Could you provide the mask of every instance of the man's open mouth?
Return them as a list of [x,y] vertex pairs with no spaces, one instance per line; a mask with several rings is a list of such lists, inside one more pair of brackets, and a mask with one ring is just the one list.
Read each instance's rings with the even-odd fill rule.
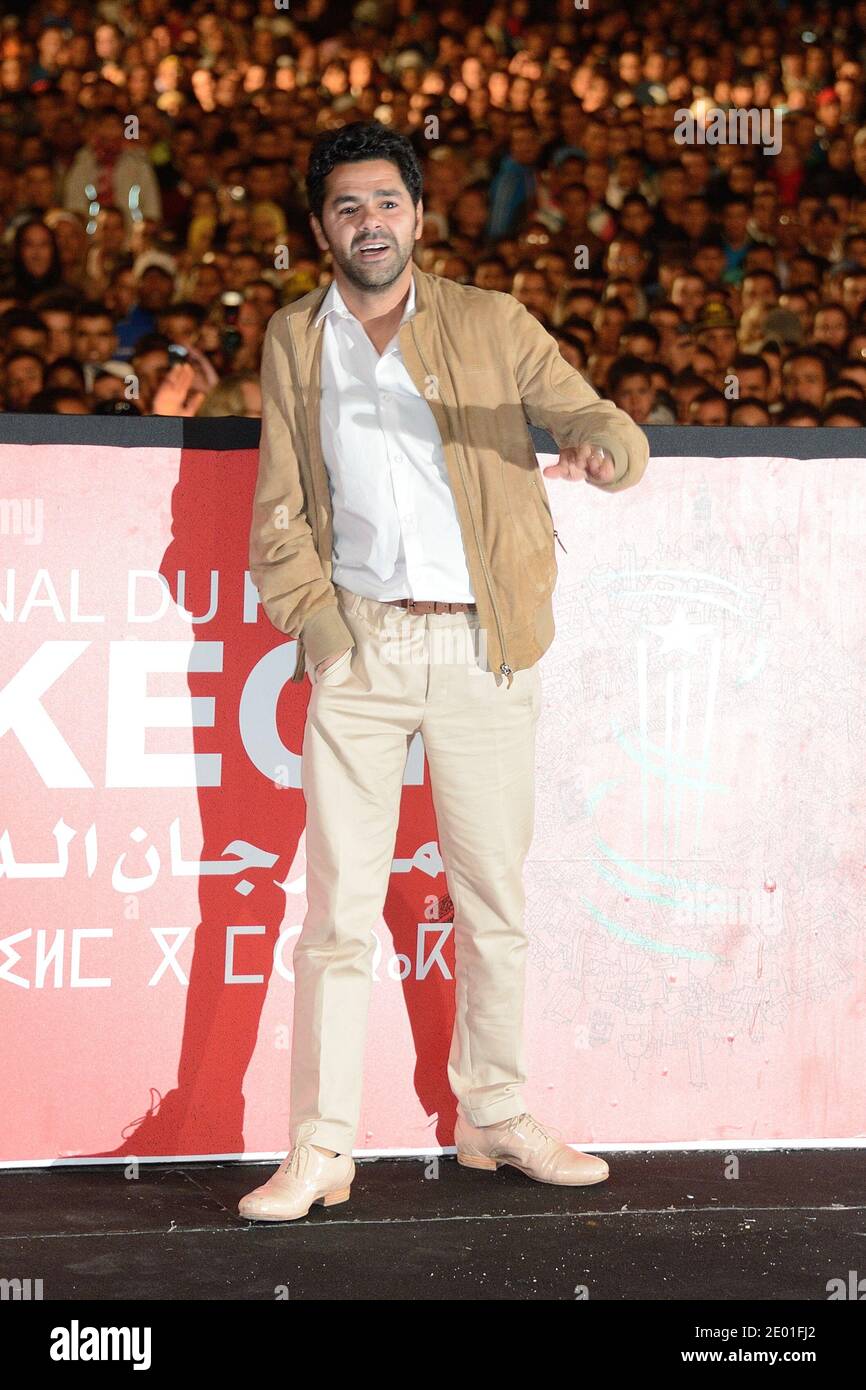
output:
[[358,252],[364,259],[372,260],[383,257],[390,249],[389,244],[382,242],[372,242],[364,245],[360,248]]

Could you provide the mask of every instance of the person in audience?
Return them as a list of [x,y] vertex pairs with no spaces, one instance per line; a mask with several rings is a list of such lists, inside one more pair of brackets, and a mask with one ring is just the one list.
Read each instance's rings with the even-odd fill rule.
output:
[[[768,0],[759,17],[728,0],[706,16],[699,59],[689,9],[665,13],[664,39],[650,9],[612,27],[603,7],[551,20],[528,3],[505,25],[493,0],[473,14],[425,11],[423,43],[396,42],[384,8],[355,23],[347,7],[294,10],[289,24],[264,14],[258,0],[233,0],[217,55],[210,22],[178,29],[169,0],[149,0],[111,27],[111,63],[104,66],[101,14],[78,9],[74,25],[37,6],[24,25],[10,17],[18,73],[0,131],[0,320],[4,410],[60,385],[72,388],[93,412],[117,397],[109,363],[142,368],[136,411],[199,410],[221,380],[234,379],[226,399],[248,406],[250,372],[258,373],[266,323],[279,309],[331,277],[333,268],[310,236],[304,190],[307,158],[319,128],[377,117],[411,140],[424,174],[428,207],[414,258],[424,271],[518,298],[553,336],[564,358],[601,393],[647,395],[646,380],[617,366],[634,357],[670,374],[653,382],[647,422],[721,416],[718,399],[695,400],[699,392],[721,392],[733,420],[763,420],[761,401],[775,424],[797,403],[827,410],[831,384],[855,383],[866,358],[866,128],[862,5],[834,7],[833,43],[811,44],[797,5]],[[743,54],[736,99],[789,109],[792,65],[823,60],[821,81],[797,83],[782,153],[769,160],[759,144],[676,143],[673,112],[704,98],[724,108],[730,100],[730,55],[721,37],[734,28]],[[167,377],[166,342],[186,348],[196,379],[181,402]],[[71,357],[83,368],[82,382],[54,379],[50,366]]]

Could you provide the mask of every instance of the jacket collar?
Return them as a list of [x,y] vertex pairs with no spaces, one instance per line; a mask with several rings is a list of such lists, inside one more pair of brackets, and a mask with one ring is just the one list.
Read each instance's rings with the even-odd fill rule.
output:
[[[327,290],[318,310],[314,312],[313,327],[318,328],[327,314],[333,313],[344,318],[354,317],[346,305],[335,280],[333,280]],[[400,326],[415,314],[417,294],[414,274],[411,279],[407,300]]]
[[[332,289],[336,292],[336,283],[334,279],[330,284],[311,292],[310,300],[304,318],[304,334],[311,334],[321,327],[324,316],[332,306],[329,299]],[[413,264],[412,280],[415,294],[414,317],[430,308],[430,275],[422,270],[417,264]],[[301,301],[295,306],[289,306],[289,312],[300,310]],[[404,315],[404,323],[409,315]]]

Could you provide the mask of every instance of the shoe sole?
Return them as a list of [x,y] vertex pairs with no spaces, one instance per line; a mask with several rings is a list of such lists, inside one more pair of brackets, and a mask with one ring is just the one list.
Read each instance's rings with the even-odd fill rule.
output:
[[327,1207],[339,1204],[349,1200],[351,1189],[347,1187],[324,1195],[313,1200],[305,1211],[292,1216],[272,1214],[248,1213],[239,1210],[239,1214],[245,1219],[252,1221],[279,1222],[302,1219],[308,1215],[312,1205],[320,1204]]
[[561,1185],[574,1186],[595,1185],[609,1178],[609,1171],[601,1176],[578,1181],[564,1182],[540,1178],[525,1169],[515,1162],[507,1159],[497,1160],[483,1156],[463,1154],[458,1152],[457,1157],[458,1164],[477,1170],[494,1171],[500,1166],[511,1166],[533,1180],[550,1185]]

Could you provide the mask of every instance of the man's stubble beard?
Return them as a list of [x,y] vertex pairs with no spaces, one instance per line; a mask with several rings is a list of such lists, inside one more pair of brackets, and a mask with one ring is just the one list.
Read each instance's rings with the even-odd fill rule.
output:
[[395,269],[390,269],[386,266],[372,265],[365,271],[362,263],[352,256],[345,256],[332,245],[330,249],[333,260],[347,278],[355,287],[368,293],[387,290],[402,274],[412,254],[412,243],[405,251],[398,243],[394,243],[395,257]]

